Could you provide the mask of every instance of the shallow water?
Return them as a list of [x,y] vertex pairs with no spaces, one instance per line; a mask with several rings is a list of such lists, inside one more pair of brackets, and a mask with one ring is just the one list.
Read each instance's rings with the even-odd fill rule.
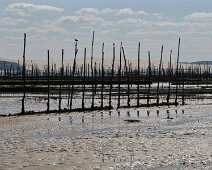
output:
[[[212,169],[212,110],[212,106],[208,105],[187,105],[189,106],[152,108],[114,110],[101,112],[56,114],[37,116],[9,117],[0,118],[0,169],[156,169],[160,170],[169,169]],[[135,123],[130,123],[124,120],[140,120]]]
[[[22,93],[0,93],[0,115],[5,115],[17,113],[21,112],[22,101],[23,95]],[[33,111],[37,112],[42,111],[47,111],[47,94],[31,93],[27,92],[25,100],[25,111]],[[208,103],[212,104],[211,99],[212,97],[210,93],[208,94],[198,94],[191,96],[187,96],[185,100],[185,104],[208,104]],[[82,108],[82,92],[75,91],[73,98],[72,108]],[[51,92],[50,97],[50,110],[58,110],[59,100],[59,94]],[[137,106],[137,86],[133,85],[130,89],[132,94],[130,94],[130,106]],[[127,94],[126,86],[122,85],[121,87],[121,91],[123,90],[122,94],[120,98],[120,106],[127,106],[128,99]],[[118,85],[114,85],[112,93],[112,105],[115,109],[117,107],[118,101],[117,91]],[[85,99],[84,103],[86,109],[91,107],[91,98],[92,94],[90,90],[85,93]],[[64,93],[62,94],[61,107],[63,109],[68,108],[68,94]],[[94,105],[100,108],[101,102],[101,94],[98,90],[94,97]],[[104,106],[109,106],[109,96],[107,92],[104,92]],[[161,94],[159,103],[166,102],[166,95]],[[163,89],[169,88],[167,83],[160,83],[160,88]],[[195,88],[200,90],[203,85],[200,87],[194,87],[191,85],[186,85],[185,89]],[[170,102],[175,102],[175,94],[170,95]],[[151,90],[156,90],[155,87],[157,87],[157,82],[151,85]],[[146,104],[148,100],[144,99],[140,99],[140,104]],[[153,98],[150,99],[150,103],[156,103],[156,95],[153,100]],[[182,102],[182,96],[178,96],[178,101],[180,105]],[[140,94],[141,98],[147,97],[146,94]],[[104,86],[105,90],[109,91],[109,86]],[[142,93],[142,89],[145,86],[140,86],[140,90]],[[174,85],[170,88],[176,90]],[[101,85],[97,88],[101,89]],[[194,99],[195,96],[198,99]]]

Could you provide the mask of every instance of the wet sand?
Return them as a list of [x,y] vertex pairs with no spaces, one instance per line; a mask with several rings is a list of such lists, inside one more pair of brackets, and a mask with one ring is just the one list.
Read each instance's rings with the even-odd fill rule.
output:
[[[177,169],[212,169],[212,106],[210,105],[168,107],[141,109],[123,109],[119,111],[115,110],[102,112],[55,114],[36,116],[4,117],[0,117],[0,169],[27,169],[31,170],[46,169],[107,169],[156,169],[160,170]],[[125,121],[127,120],[137,120],[135,121]]]

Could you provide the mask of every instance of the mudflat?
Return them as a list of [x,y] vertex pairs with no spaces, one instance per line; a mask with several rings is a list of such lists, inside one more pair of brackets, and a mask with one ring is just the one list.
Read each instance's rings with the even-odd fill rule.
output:
[[1,117],[0,120],[0,169],[27,169],[32,170],[45,169],[49,169],[53,170],[58,169],[152,169],[212,169],[212,105],[186,105],[188,106],[171,107],[132,109],[126,109],[107,111],[100,111],[84,113],[71,113],[44,115]]

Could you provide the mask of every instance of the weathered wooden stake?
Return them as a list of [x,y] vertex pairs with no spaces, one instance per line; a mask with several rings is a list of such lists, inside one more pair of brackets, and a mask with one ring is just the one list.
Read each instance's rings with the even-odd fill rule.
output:
[[49,91],[50,85],[49,81],[50,71],[49,58],[49,49],[47,53],[48,53],[48,59],[47,57],[48,61],[48,76],[47,74],[48,78],[47,76],[48,86],[48,93],[47,106],[47,113],[49,113],[50,102],[49,97]]
[[139,41],[138,48],[138,61],[137,76],[138,81],[137,88],[137,108],[140,104],[140,96],[139,95],[140,91],[139,93],[140,89],[140,43]]
[[122,60],[121,58],[122,54],[121,56],[122,50],[122,43],[121,41],[120,49],[120,53],[119,64],[118,77],[118,83],[119,81],[118,88],[118,101],[117,108],[121,107],[120,106],[120,89],[121,81],[120,83],[121,79],[121,74],[122,62],[121,64]]
[[113,44],[113,56],[112,67],[111,74],[110,85],[109,100],[109,105],[110,109],[112,106],[112,99],[111,101],[112,96],[112,92],[113,84],[112,83],[114,74],[114,70],[115,56],[115,44]]
[[[95,32],[93,31],[92,43],[91,56],[91,73],[92,79],[91,80],[93,81],[94,76],[93,63],[93,54],[94,40],[94,36]],[[94,108],[94,99],[95,93],[94,88],[94,84],[92,83],[92,99],[91,108]]]
[[179,80],[178,75],[178,68],[179,66],[178,67],[179,63],[180,47],[180,39],[179,37],[178,46],[178,51],[177,60],[176,73],[176,88],[175,95],[176,93],[175,100],[175,105],[178,105],[178,101],[177,103],[178,97],[178,78]]
[[171,58],[172,54],[172,49],[170,52],[170,58],[168,70],[168,75],[169,79],[168,77],[169,80],[168,85],[169,83],[168,87],[167,100],[167,104],[169,104],[170,97],[170,93],[171,81],[172,78],[171,73],[171,62],[172,62]]
[[185,96],[184,87],[185,83],[184,80],[185,82],[184,75],[184,69],[182,67],[182,86],[183,84],[182,91],[182,105],[185,105]]
[[22,105],[22,109],[21,114],[24,114],[25,112],[25,97],[26,93],[25,84],[25,66],[26,68],[25,58],[26,44],[26,33],[24,33],[24,44],[23,57],[23,61],[22,72],[23,86],[23,92]]
[[151,81],[151,63],[150,54],[150,50],[148,53],[149,60],[148,73],[148,86],[147,99],[147,106],[149,106],[150,100],[150,95]]
[[159,89],[161,74],[161,68],[162,62],[163,50],[163,46],[162,44],[161,52],[161,56],[159,66],[159,70],[157,71],[159,71],[158,75],[158,79],[157,92],[157,102],[156,102],[158,106],[159,104]]
[[61,93],[62,88],[61,90],[62,86],[63,74],[64,65],[63,67],[63,63],[64,51],[64,50],[63,48],[62,51],[62,57],[61,70],[60,81],[61,79],[60,83],[59,92],[59,112],[61,112],[61,103],[62,99],[61,95],[62,91]]
[[127,102],[127,106],[130,106],[130,89],[129,78],[129,74],[127,64],[126,56],[125,55],[124,49],[122,46],[122,50],[125,63],[125,74],[127,77],[127,83],[128,87],[127,94],[128,98]]
[[102,78],[101,82],[102,80],[101,93],[101,108],[103,108],[104,104],[104,92],[103,94],[104,88],[104,43],[102,43]]
[[83,90],[82,103],[82,109],[84,109],[84,105],[85,101],[84,103],[85,93],[85,87],[86,81],[85,83],[86,69],[86,47],[84,50],[84,72],[83,85]]
[[78,51],[77,47],[77,43],[78,41],[79,40],[75,39],[75,54],[73,66],[72,77],[72,83],[71,94],[70,105],[69,103],[70,108],[69,108],[71,111],[72,107],[73,96],[74,88],[74,81],[76,66],[76,59]]

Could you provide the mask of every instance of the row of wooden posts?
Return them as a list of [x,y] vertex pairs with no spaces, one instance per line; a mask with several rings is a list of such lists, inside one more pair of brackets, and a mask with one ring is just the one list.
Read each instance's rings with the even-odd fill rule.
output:
[[[96,72],[97,64],[93,62],[94,38],[94,31],[93,33],[91,51],[91,61],[90,59],[91,76],[86,75],[87,57],[87,51],[85,47],[84,52],[84,56],[83,65],[82,71],[80,76],[78,75],[83,82],[82,85],[82,107],[77,109],[73,109],[73,104],[75,85],[74,83],[76,80],[77,65],[76,60],[77,62],[78,47],[77,46],[78,40],[75,39],[75,49],[73,65],[70,75],[65,75],[69,78],[65,79],[65,80],[68,85],[68,104],[69,108],[65,110],[61,107],[62,97],[62,88],[64,81],[64,50],[62,49],[61,67],[60,72],[60,76],[56,75],[58,81],[59,78],[59,99],[58,110],[59,112],[66,111],[71,111],[75,110],[82,111],[100,109],[112,109],[112,98],[113,82],[115,78],[118,83],[118,89],[117,108],[121,107],[120,99],[121,89],[121,81],[126,82],[127,90],[127,106],[125,107],[130,107],[130,85],[132,70],[128,64],[127,66],[127,60],[125,54],[124,48],[121,42],[120,48],[119,61],[119,65],[116,73],[115,66],[115,57],[116,59],[115,50],[115,44],[113,44],[113,55],[112,66],[107,76],[106,75],[106,69],[104,66],[104,43],[102,43],[102,52],[101,67],[99,73],[98,79],[101,86],[101,100],[100,107],[96,107],[95,104],[96,84],[97,78]],[[168,78],[168,89],[167,94],[166,103],[160,103],[160,97],[159,93],[161,80],[160,78],[163,72],[163,46],[162,46],[156,82],[157,83],[156,90],[156,103],[153,104],[157,106],[161,104],[169,105],[171,104],[178,105],[178,91],[179,85],[177,81],[179,80],[179,74],[181,74],[182,90],[182,104],[185,105],[184,92],[184,69],[179,69],[180,45],[180,39],[179,37],[178,46],[177,60],[176,65],[175,74],[173,74],[173,69],[172,62],[172,51],[170,51],[170,59],[169,64],[167,69],[167,73],[170,78]],[[26,77],[26,59],[25,55],[26,49],[26,34],[24,34],[23,62],[22,69],[23,93],[21,114],[26,114],[25,108],[26,92],[26,80],[28,80]],[[147,98],[145,106],[151,106],[150,102],[151,86],[153,78],[152,77],[151,55],[149,50],[148,55],[148,66],[147,73],[145,76],[146,81],[144,82],[147,86]],[[140,58],[140,54],[141,44],[139,41],[138,46],[138,50],[137,65],[136,74],[132,75],[137,79],[137,102],[136,107],[141,106],[140,101],[140,85],[142,74],[141,76]],[[50,107],[50,86],[53,78],[51,77],[50,64],[50,52],[48,49],[47,54],[47,72],[45,76],[47,80],[47,113],[51,112]],[[87,77],[88,77],[91,82],[92,89],[91,102],[91,108],[85,108],[85,102],[86,83]],[[109,83],[109,105],[104,107],[104,100],[105,78]],[[175,80],[175,98],[173,103],[170,102],[171,85],[173,82],[173,75]],[[32,68],[32,78],[33,76],[33,66]],[[124,63],[124,65],[121,64]]]

